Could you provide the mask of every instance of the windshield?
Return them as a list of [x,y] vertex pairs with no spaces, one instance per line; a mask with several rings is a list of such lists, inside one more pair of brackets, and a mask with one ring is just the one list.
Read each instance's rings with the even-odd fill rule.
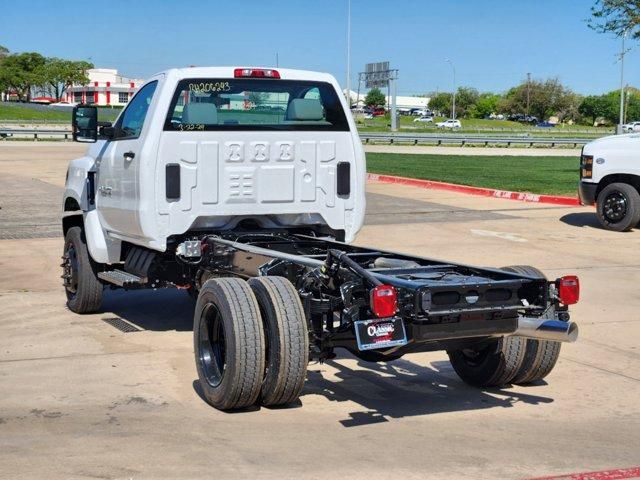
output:
[[171,103],[164,126],[165,131],[267,130],[315,130],[348,131],[349,127],[343,110],[336,92],[332,85],[322,82],[269,79],[199,79],[180,80]]

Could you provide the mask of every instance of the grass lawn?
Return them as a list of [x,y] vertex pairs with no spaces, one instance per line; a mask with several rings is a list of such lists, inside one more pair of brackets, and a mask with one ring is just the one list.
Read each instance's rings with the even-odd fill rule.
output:
[[[562,136],[597,137],[613,134],[615,130],[611,127],[596,127],[581,125],[559,125],[553,128],[542,128],[506,120],[470,119],[460,119],[463,128],[454,131],[438,129],[434,123],[447,120],[443,117],[435,117],[433,124],[413,122],[416,117],[406,116],[400,116],[400,131],[404,133],[459,133],[508,134],[521,134],[531,136],[564,137]],[[371,119],[358,119],[358,129],[365,132],[376,132],[389,131],[390,119],[385,117],[376,117]]]
[[[2,120],[19,121],[36,121],[40,123],[49,121],[53,123],[70,123],[72,110],[71,108],[63,110],[41,105],[30,105],[18,104],[11,102],[0,102],[0,123]],[[121,109],[99,108],[99,121],[113,121],[117,116]]]
[[579,157],[533,157],[499,156],[493,157],[475,156],[367,153],[367,172],[447,182],[451,183],[531,193],[576,196],[579,179]]

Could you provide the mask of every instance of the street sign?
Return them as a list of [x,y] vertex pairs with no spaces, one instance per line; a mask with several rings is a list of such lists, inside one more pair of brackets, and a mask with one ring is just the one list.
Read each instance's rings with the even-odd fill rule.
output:
[[389,68],[389,61],[383,62],[369,63],[365,65],[365,71],[363,74],[366,88],[382,88],[387,87],[392,74],[392,72]]

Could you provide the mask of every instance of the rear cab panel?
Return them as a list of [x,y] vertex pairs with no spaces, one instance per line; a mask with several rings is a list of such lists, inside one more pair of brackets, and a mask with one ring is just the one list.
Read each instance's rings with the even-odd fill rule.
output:
[[280,78],[236,78],[233,67],[177,69],[166,72],[165,88],[159,93],[150,129],[158,133],[157,155],[146,157],[148,164],[140,167],[141,232],[145,242],[133,242],[159,250],[165,250],[167,237],[191,231],[229,230],[243,220],[250,219],[262,227],[327,226],[339,237],[351,242],[362,225],[365,208],[365,157],[354,123],[335,79],[330,75],[313,72],[278,69]]

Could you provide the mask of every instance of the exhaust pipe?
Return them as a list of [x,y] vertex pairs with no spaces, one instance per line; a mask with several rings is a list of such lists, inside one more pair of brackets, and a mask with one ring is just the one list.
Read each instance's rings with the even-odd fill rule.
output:
[[541,340],[548,340],[562,342],[576,342],[579,330],[577,324],[570,321],[566,322],[557,320],[532,318],[524,317],[519,317],[517,330],[512,335]]

